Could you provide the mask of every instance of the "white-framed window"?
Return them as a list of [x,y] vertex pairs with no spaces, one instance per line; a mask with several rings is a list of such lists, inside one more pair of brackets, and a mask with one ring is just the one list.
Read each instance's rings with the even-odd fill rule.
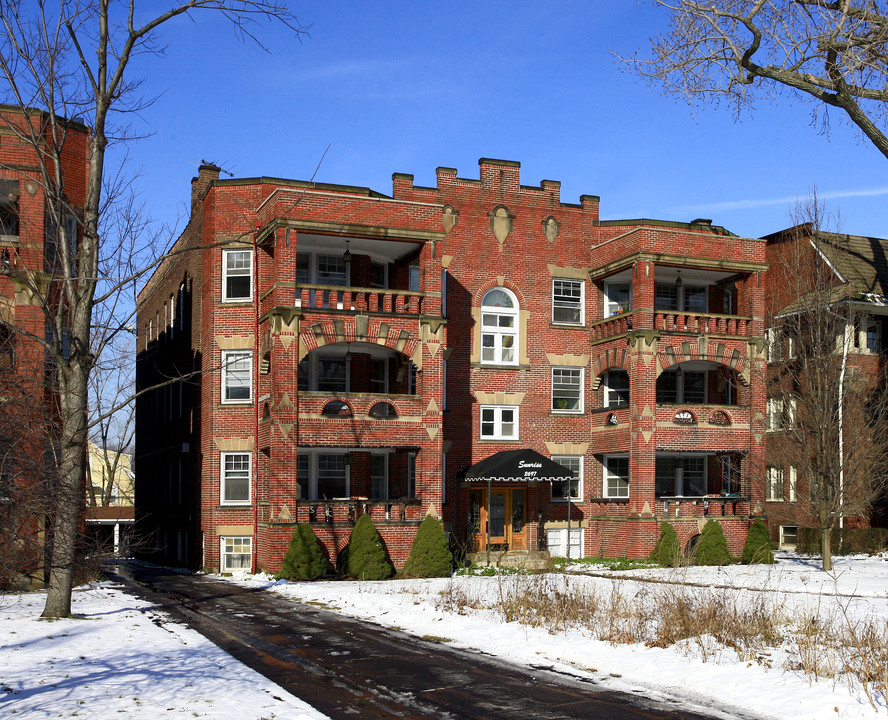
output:
[[795,549],[797,545],[797,534],[798,528],[797,526],[781,525],[780,530],[779,545],[781,549]]
[[336,393],[349,392],[350,358],[348,354],[340,355],[331,355],[312,352],[299,363],[297,375],[297,386],[300,391],[316,391]]
[[765,499],[769,501],[784,501],[784,472],[782,467],[774,466],[768,466],[766,470],[766,476]]
[[584,373],[583,368],[575,367],[553,367],[551,377],[551,395],[552,399],[551,406],[552,412],[559,413],[569,413],[578,414],[583,412],[583,397]]
[[584,530],[580,528],[571,527],[568,538],[568,528],[549,528],[546,530],[547,542],[547,547],[551,555],[561,557],[568,557],[578,559],[582,558],[584,554],[583,550],[584,544]]
[[371,454],[371,499],[388,499],[389,495],[389,470],[388,455],[382,454]]
[[707,494],[707,457],[698,455],[660,454],[656,455],[655,468],[656,497],[700,497]]
[[605,372],[602,383],[604,396],[603,401],[603,406],[609,408],[615,409],[629,406],[630,396],[630,381],[628,372],[622,369],[610,369]]
[[407,495],[408,499],[414,499],[416,496],[416,460],[417,456],[416,452],[409,452],[407,455]]
[[222,403],[249,403],[252,398],[252,352],[245,350],[226,350],[221,353],[222,375]]
[[551,487],[551,500],[555,502],[566,502],[569,496],[572,501],[578,501],[582,500],[583,494],[583,475],[584,459],[582,455],[553,455],[551,459],[572,472],[574,477],[570,482],[568,489],[567,483],[558,481],[550,483]]
[[248,505],[251,501],[251,453],[223,452],[221,456],[221,495],[220,500],[222,505]]
[[787,396],[783,397],[769,397],[767,401],[767,430],[772,431],[788,430],[794,428],[796,405],[796,398],[792,396]]
[[345,259],[342,255],[318,255],[316,260],[317,264],[317,280],[318,284],[341,286],[347,285],[347,271]]
[[689,371],[676,369],[663,371],[656,381],[656,399],[658,404],[705,404],[707,401],[708,371]]
[[252,567],[252,536],[221,536],[220,541],[220,572],[231,572],[241,570],[249,571]]
[[485,294],[481,306],[481,364],[518,365],[518,338],[519,308],[515,296],[506,288],[498,287],[492,289]]
[[631,282],[604,282],[604,316],[608,317],[632,310],[632,287]]
[[253,254],[252,250],[223,250],[223,290],[222,299],[224,303],[234,301],[239,302],[252,300],[252,270]]
[[297,494],[304,499],[314,500],[337,499],[349,497],[350,487],[350,469],[347,456],[344,451],[334,452],[317,451],[315,452],[301,452],[297,454]]
[[584,283],[580,280],[553,278],[553,323],[563,324],[582,325],[584,320]]
[[629,459],[628,455],[605,455],[603,458],[603,470],[604,474],[603,485],[603,496],[609,498],[629,498]]
[[788,479],[787,494],[789,502],[795,502],[797,498],[797,472],[795,466],[790,465],[788,469]]
[[708,287],[704,285],[665,283],[657,282],[655,286],[655,310],[676,311],[691,313],[708,313]]
[[519,436],[518,414],[519,408],[515,406],[500,406],[482,405],[480,408],[481,440],[517,440]]

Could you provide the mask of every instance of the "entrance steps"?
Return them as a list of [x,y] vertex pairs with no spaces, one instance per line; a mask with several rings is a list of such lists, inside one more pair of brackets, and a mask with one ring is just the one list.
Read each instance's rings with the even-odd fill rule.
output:
[[528,570],[548,570],[551,565],[551,556],[548,550],[521,550],[495,551],[491,550],[489,554],[485,551],[467,553],[465,558],[479,567],[498,567]]

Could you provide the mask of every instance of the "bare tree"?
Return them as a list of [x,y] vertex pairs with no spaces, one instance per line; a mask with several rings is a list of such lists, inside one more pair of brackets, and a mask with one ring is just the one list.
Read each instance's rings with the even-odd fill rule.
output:
[[782,91],[815,104],[814,121],[828,127],[828,108],[837,108],[888,158],[888,138],[885,134],[888,117],[888,4],[879,0],[655,0],[670,12],[670,30],[652,39],[652,56],[626,59],[638,74],[661,86],[667,93],[684,96],[690,103],[729,101],[736,114],[752,107],[757,99],[769,99]]
[[[768,461],[779,470],[784,486],[776,490],[795,502],[790,505],[799,522],[819,529],[823,571],[832,570],[832,533],[849,518],[867,518],[873,503],[888,487],[888,389],[879,347],[866,348],[867,302],[859,287],[836,269],[841,257],[846,256],[848,265],[869,263],[863,253],[857,253],[850,237],[821,231],[821,213],[814,202],[809,209],[810,220],[769,238],[770,348],[768,416],[769,436]],[[787,486],[797,476],[798,487]],[[869,275],[865,266],[858,275]]]
[[[52,259],[36,268],[13,262],[0,263],[0,272],[32,295],[42,310],[48,332],[44,334],[3,321],[5,327],[43,347],[55,370],[53,393],[56,403],[57,430],[50,445],[59,477],[53,489],[49,582],[44,617],[69,616],[76,544],[83,506],[84,453],[88,434],[88,398],[90,378],[106,345],[126,329],[117,306],[123,291],[132,291],[140,271],[138,255],[125,254],[138,245],[126,223],[112,222],[131,180],[124,161],[117,170],[109,170],[107,152],[114,142],[127,140],[126,113],[146,109],[151,102],[139,97],[132,64],[140,54],[158,52],[159,31],[168,21],[206,9],[222,13],[241,36],[256,39],[254,30],[261,21],[282,23],[297,33],[302,31],[283,3],[241,0],[188,0],[159,11],[154,3],[116,2],[109,0],[26,0],[15,2],[0,1],[0,70],[5,86],[2,96],[14,110],[4,112],[0,122],[35,153],[37,164],[29,179],[42,188]],[[69,119],[79,117],[88,128],[88,167],[79,192],[68,183],[64,169],[83,126]],[[113,323],[105,333],[95,334],[97,319]],[[83,204],[71,201],[80,194]]]

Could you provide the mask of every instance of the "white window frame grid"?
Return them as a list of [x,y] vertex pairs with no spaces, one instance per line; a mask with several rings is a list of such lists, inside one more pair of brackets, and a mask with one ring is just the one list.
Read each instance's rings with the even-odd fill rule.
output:
[[[605,371],[602,384],[604,396],[603,399],[603,407],[613,409],[629,407],[631,399],[631,380],[627,371],[620,368],[612,368]],[[620,390],[616,390],[612,387],[611,378],[618,376],[622,377],[625,376],[627,382],[625,390],[630,394],[625,403],[621,401],[619,394]]]
[[[252,504],[252,452],[233,452],[225,451],[220,454],[220,505],[229,506],[235,505],[240,506],[248,506]],[[231,499],[227,498],[229,481],[246,479],[247,499]],[[230,476],[227,464],[227,458],[237,456],[246,458],[246,468],[232,468]]]
[[[669,405],[678,404],[703,405],[708,404],[709,375],[710,370],[684,370],[680,368],[674,369],[670,368],[661,373],[661,377],[667,374],[676,378],[676,398],[672,401],[663,401],[657,400],[658,404],[665,404]],[[686,390],[686,375],[703,376],[703,395],[702,400],[696,400],[692,401],[687,399]]]
[[785,476],[783,467],[779,466],[769,465],[766,469],[765,500],[769,502],[781,502],[785,500],[784,494],[785,490]]
[[[480,356],[482,365],[518,365],[520,341],[519,331],[520,319],[520,308],[516,297],[510,290],[498,285],[485,293],[480,309],[481,317],[481,341]],[[512,303],[512,307],[486,305],[485,301],[493,294],[498,292],[502,293],[508,297]],[[506,343],[506,339],[510,339],[511,344]]]
[[[372,453],[370,458],[371,474],[371,491],[370,498],[373,500],[389,500],[390,476],[390,467],[388,454],[376,453]],[[375,465],[378,461],[382,463],[381,474]]]
[[[313,502],[323,502],[325,498],[321,498],[318,491],[320,467],[319,460],[321,456],[334,456],[341,457],[344,470],[345,495],[339,497],[326,499],[326,500],[350,498],[350,475],[351,467],[347,457],[348,452],[340,450],[330,450],[320,449],[306,452],[300,451],[297,455],[297,480],[304,480],[302,491],[305,496],[301,499]],[[302,477],[301,472],[307,472],[307,477]],[[301,458],[307,458],[304,462]]]
[[[513,405],[480,405],[480,441],[513,441],[518,440],[520,435],[519,428],[519,406]],[[513,435],[507,435],[503,434],[503,414],[507,411],[513,412],[513,419],[511,423],[514,429]],[[494,428],[493,434],[484,435],[484,430],[485,424],[489,425],[492,424]],[[492,414],[492,420],[485,420],[485,414],[488,412]]]
[[[252,350],[222,350],[221,355],[221,403],[226,404],[252,404],[253,394],[252,390],[253,380],[253,364]],[[235,398],[229,397],[229,391],[234,389],[243,387],[247,388],[247,398]],[[239,375],[246,372],[246,383],[235,384],[232,380],[237,380]]]
[[[603,456],[602,460],[603,476],[603,497],[617,499],[628,499],[630,490],[630,481],[629,458],[629,454],[609,454]],[[626,475],[625,479],[611,470],[611,460],[626,460]],[[621,484],[618,492],[612,492],[611,485],[612,480]]]
[[[228,249],[223,251],[222,302],[251,302],[253,298],[253,251],[248,249]],[[248,278],[249,291],[246,296],[229,296],[228,283],[229,277],[243,277],[244,275]],[[245,256],[248,260],[247,264],[238,263],[233,267],[229,267],[229,260],[237,255]]]
[[[220,572],[232,572],[245,569],[248,573],[252,568],[252,550],[253,540],[252,536],[220,536]],[[235,556],[245,558],[245,563],[241,562],[238,567],[232,567],[226,562],[226,558]],[[230,542],[233,551],[227,551],[227,546]],[[238,546],[242,552],[233,552]],[[248,551],[244,550],[248,547]]]
[[[387,262],[370,258],[370,287],[375,288],[385,289],[389,287],[389,265]],[[375,272],[381,268],[382,279],[380,281],[374,278]]]
[[551,555],[559,557],[569,557],[575,559],[581,559],[584,554],[584,528],[570,527],[570,536],[568,544],[568,528],[564,528],[549,528],[546,530],[547,542],[547,548]]
[[[584,412],[585,377],[584,368],[569,366],[554,366],[551,370],[551,412],[559,414],[580,414]],[[576,407],[568,408],[556,408],[557,400],[566,399],[570,401],[576,400]],[[577,378],[569,383],[564,382],[564,377]],[[571,395],[557,394],[566,392],[571,390]],[[573,397],[574,390],[577,395]]]
[[[580,455],[552,455],[551,460],[576,473],[576,479],[571,481],[571,485],[576,484],[576,493],[570,496],[571,502],[579,502],[583,500],[584,484],[584,456]],[[560,482],[558,483],[552,482],[550,485],[550,501],[565,503],[569,500],[565,495],[555,495],[555,489],[556,485],[564,485]]]
[[[794,525],[781,525],[779,529],[779,547],[782,549],[795,549],[797,546],[797,538],[798,526]],[[795,542],[787,542],[786,537],[789,533],[795,538]],[[787,532],[791,528],[791,533]]]
[[[689,283],[678,286],[674,282],[655,282],[655,312],[673,312],[687,314],[705,314],[709,312],[710,302],[709,292],[710,286],[705,284]],[[688,309],[688,296],[691,289],[703,291],[705,298],[705,304],[703,309]],[[657,302],[662,298],[668,297],[670,301],[675,298],[675,307],[662,307],[666,303]]]
[[[615,316],[632,310],[632,284],[631,280],[624,280],[622,281],[606,281],[604,284],[604,318]],[[618,287],[622,289],[623,286],[627,286],[627,302],[621,302],[612,298],[611,295]]]
[[767,416],[767,430],[774,432],[793,429],[795,425],[796,407],[796,398],[791,395],[783,396],[769,397],[766,404]]
[[[707,494],[709,473],[709,456],[703,455],[676,453],[658,453],[655,459],[655,495],[658,499],[662,497],[688,497],[695,498],[702,497]],[[660,495],[657,491],[656,460],[678,459],[682,461],[680,466],[674,467],[673,471],[672,482],[673,494]],[[689,460],[702,460],[702,494],[690,495],[686,492],[689,484],[685,478],[685,463]]]
[[[582,280],[565,278],[553,278],[552,291],[552,324],[558,324],[583,326],[585,317],[585,284]],[[559,311],[568,311],[572,314],[576,312],[576,319],[570,320],[557,318]]]

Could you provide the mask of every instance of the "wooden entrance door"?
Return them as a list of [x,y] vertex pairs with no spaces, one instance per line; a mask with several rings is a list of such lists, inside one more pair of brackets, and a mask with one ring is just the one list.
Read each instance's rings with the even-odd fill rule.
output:
[[473,527],[473,545],[476,550],[486,550],[489,539],[491,549],[504,550],[527,549],[526,532],[526,493],[524,488],[491,488],[489,496],[487,490],[476,490],[471,493],[471,520]]

